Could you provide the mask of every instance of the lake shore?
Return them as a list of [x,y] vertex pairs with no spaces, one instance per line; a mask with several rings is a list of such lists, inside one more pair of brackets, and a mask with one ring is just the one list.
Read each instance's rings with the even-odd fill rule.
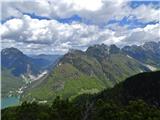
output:
[[6,107],[16,106],[20,104],[20,97],[18,96],[13,96],[9,97],[5,97],[1,98],[1,109],[8,108]]

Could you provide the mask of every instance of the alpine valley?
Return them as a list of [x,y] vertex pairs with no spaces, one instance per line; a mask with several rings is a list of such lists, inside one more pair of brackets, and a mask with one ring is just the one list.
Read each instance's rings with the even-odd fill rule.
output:
[[[1,57],[2,77],[1,75],[2,81],[2,97],[4,97],[16,95],[16,96],[22,93],[24,88],[28,87],[31,82],[41,79],[44,75],[48,74],[48,71],[52,68],[53,68],[56,62],[60,57],[59,55],[52,55],[38,56],[36,55],[31,57],[24,54],[19,50],[17,48],[13,48],[13,47],[11,48],[7,48],[2,50],[1,53]],[[48,59],[51,58],[52,58],[52,60]]]
[[43,54],[39,55],[26,55],[16,48],[6,48],[1,51],[2,71],[2,96],[20,95],[20,101],[35,101],[51,103],[57,96],[59,96],[64,99],[66,98],[73,99],[82,94],[92,94],[97,93],[105,89],[111,88],[122,81],[131,76],[139,73],[146,72],[155,71],[160,69],[160,42],[148,42],[144,44],[137,46],[138,45],[127,46],[120,48],[115,45],[108,46],[104,44],[91,46],[85,51],[76,50],[72,49],[64,55],[47,55]]

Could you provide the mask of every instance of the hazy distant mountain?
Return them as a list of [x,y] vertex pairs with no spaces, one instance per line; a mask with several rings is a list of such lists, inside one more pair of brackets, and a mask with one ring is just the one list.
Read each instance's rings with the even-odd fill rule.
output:
[[53,62],[57,60],[57,58],[61,57],[63,55],[56,55],[52,54],[54,55],[42,54],[38,54],[40,55],[33,55],[30,57],[34,58],[38,59],[36,58],[40,59],[44,59],[47,60],[51,62]]
[[[33,57],[33,58],[26,55],[21,52],[21,51],[16,48],[6,48],[1,51],[1,55],[2,67],[6,68],[11,70],[12,74],[16,76],[21,76],[19,75],[24,74],[28,72],[29,72],[33,74],[37,74],[41,71],[48,68],[51,64],[53,64],[58,56],[55,56],[54,55],[54,59],[53,57],[53,56],[51,56],[41,57],[43,56]],[[47,59],[47,57],[50,58],[50,59]],[[51,61],[52,57],[53,59],[53,61],[52,59]]]
[[[24,94],[23,99],[32,100],[33,98],[39,100],[52,100],[49,98],[53,98],[57,95],[64,97],[74,97],[79,94],[86,93],[95,93],[102,90],[113,86],[128,77],[137,73],[155,70],[159,68],[158,62],[159,56],[158,52],[152,52],[152,56],[156,57],[153,60],[149,57],[151,53],[150,54],[153,45],[148,49],[143,47],[147,44],[140,46],[128,46],[121,49],[114,45],[108,46],[103,44],[101,45],[95,45],[88,48],[85,52],[78,50],[71,50],[61,58],[55,68],[45,80],[41,84],[37,85],[33,85],[32,89],[30,89]],[[152,62],[142,62],[146,60],[150,58]],[[141,57],[144,53],[146,57]],[[127,50],[130,51],[131,52],[127,52]],[[135,54],[130,54],[132,52]],[[129,47],[129,49],[125,48]]]
[[48,61],[48,65],[47,63],[46,69],[53,69],[53,68],[57,63],[62,56],[63,55],[52,55],[44,54],[41,54],[37,55],[31,55],[32,58],[37,59],[42,59]]
[[41,71],[40,70],[42,67],[43,66],[47,64],[47,61],[42,59],[33,59],[29,57],[24,54],[19,50],[16,48],[6,48],[1,51],[1,57],[2,67],[6,68],[11,70],[11,73],[16,76],[21,76],[19,75],[24,74],[28,72],[28,71],[32,73],[33,74],[37,74]]
[[[16,48],[6,48],[1,51],[1,64],[3,69],[1,69],[2,71],[1,78],[2,76],[2,88],[3,88],[2,92],[2,96],[8,96],[10,91],[14,94],[15,94],[15,90],[16,91],[25,84],[24,79],[34,80],[39,78],[41,73],[45,70],[47,69],[48,70],[52,69],[56,62],[59,56],[58,55],[54,56],[41,55],[37,57],[33,58],[26,55]],[[22,76],[23,74],[23,78]]]
[[145,64],[147,64],[151,65],[155,67],[158,67],[156,66],[160,67],[160,42],[147,42],[143,45],[139,46],[135,45],[129,46],[125,46],[122,50],[123,52],[136,59]]

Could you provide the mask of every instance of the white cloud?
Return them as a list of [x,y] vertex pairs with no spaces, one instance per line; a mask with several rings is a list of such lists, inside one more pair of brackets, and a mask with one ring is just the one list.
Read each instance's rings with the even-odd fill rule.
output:
[[134,17],[135,15],[138,20],[147,22],[154,21],[158,22],[160,19],[160,13],[159,9],[154,8],[154,6],[152,5],[147,5],[149,6],[143,5],[140,6],[132,10],[131,13]]
[[115,19],[119,20],[126,16],[132,18],[133,16],[142,21],[143,22],[145,22],[158,21],[160,17],[159,16],[159,9],[157,9],[152,5],[141,5],[138,7],[134,9],[130,7],[127,0],[120,0],[116,1],[108,0],[58,0],[58,3],[57,0],[35,0],[34,2],[32,1],[11,2],[2,2],[2,19],[5,19],[11,17],[20,17],[25,13],[35,14],[35,15],[48,17],[53,19],[62,18],[68,18],[72,16],[73,15],[77,15],[81,16],[83,20],[89,21],[95,24],[101,24],[106,23],[110,20]]
[[143,28],[128,29],[125,27],[121,27],[117,25],[114,25],[114,31],[110,30],[107,26],[103,29],[96,25],[87,25],[83,23],[79,23],[75,22],[71,24],[67,24],[59,23],[58,21],[54,20],[44,20],[32,19],[29,15],[25,15],[18,19],[17,18],[9,20],[0,26],[2,39],[2,46],[3,48],[8,47],[16,47],[22,50],[27,53],[64,53],[68,51],[68,49],[72,48],[84,50],[89,46],[95,44],[99,44],[103,43],[108,44],[116,44],[120,45],[133,44],[138,44],[143,43],[147,41],[158,40],[160,39],[159,32],[159,24],[149,25]]
[[13,20],[8,20],[5,24],[5,26],[2,26],[1,32],[3,33],[1,34],[8,33],[10,31],[14,32],[15,31],[20,30],[22,27],[23,23],[21,19],[11,19]]
[[[151,25],[141,28],[128,29],[127,25],[121,26],[115,23],[115,24],[106,25],[107,22],[111,20],[119,20],[126,16],[130,19],[134,19],[135,18],[142,22],[159,22],[159,9],[157,9],[152,5],[141,5],[134,9],[128,6],[128,1],[120,0],[114,2],[110,0],[57,0],[44,0],[26,1],[22,0],[15,2],[2,2],[2,19],[4,20],[9,18],[11,19],[7,20],[2,24],[0,26],[1,31],[0,32],[2,38],[1,42],[3,48],[10,47],[16,47],[27,53],[64,53],[68,51],[68,49],[73,48],[84,50],[89,46],[95,44],[99,44],[103,43],[108,44],[117,44],[121,46],[131,44],[139,44],[143,43],[147,41],[159,40],[160,38],[159,23]],[[85,21],[93,23],[89,25],[84,23],[74,22],[69,24],[56,21],[57,18],[68,18],[74,15],[79,15]],[[51,20],[44,20],[34,19],[27,15],[24,15],[24,13],[34,14],[40,16],[51,18]],[[103,28],[99,27],[104,24]],[[11,17],[16,17],[12,19]]]
[[101,8],[102,6],[103,5],[101,0],[91,0],[93,1],[89,0],[73,0],[67,1],[69,0],[64,0],[61,2],[65,2],[63,3],[68,5],[66,6],[72,6],[73,9],[78,11],[81,10],[86,10],[95,11]]
[[160,24],[158,23],[156,24],[148,25],[143,28],[139,28],[131,29],[127,30],[129,29],[123,29],[124,31],[122,32],[117,32],[117,34],[121,33],[119,34],[123,35],[121,34],[125,35],[125,39],[122,39],[119,43],[120,46],[129,45],[135,44],[137,45],[142,44],[146,42],[153,41],[160,41]]
[[[13,39],[13,41],[12,45],[19,47],[21,46],[17,46],[17,43],[22,43],[26,45],[24,46],[34,50],[34,45],[37,47],[41,47],[44,46],[49,49],[47,50],[52,50],[54,52],[67,52],[69,48],[73,48],[84,49],[91,44],[94,44],[98,42],[101,43],[108,38],[113,36],[112,31],[108,30],[101,30],[98,26],[92,25],[87,25],[82,23],[78,23],[66,24],[60,23],[55,20],[43,20],[33,19],[30,17],[26,15],[25,15],[20,19],[12,19],[8,21],[1,25],[1,28],[3,32],[1,33],[2,39],[2,43],[5,47],[9,47]],[[6,43],[4,45],[3,41],[4,42]]]

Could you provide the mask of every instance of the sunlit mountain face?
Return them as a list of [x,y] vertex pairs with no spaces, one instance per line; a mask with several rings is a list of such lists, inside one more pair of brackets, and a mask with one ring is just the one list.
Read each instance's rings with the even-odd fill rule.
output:
[[[2,112],[2,119],[29,120],[30,118],[42,120],[50,120],[53,118],[57,120],[65,118],[73,118],[79,120],[115,119],[128,119],[126,116],[131,116],[131,118],[144,120],[159,119],[159,93],[155,90],[160,88],[158,80],[160,67],[160,26],[159,22],[160,10],[159,1],[130,1],[120,0],[116,1],[106,0],[41,0],[30,1],[22,0],[20,1],[2,1],[1,23],[0,27],[1,31],[1,70],[2,102],[1,106]],[[70,116],[72,112],[76,118]],[[7,108],[11,106],[20,106],[18,107]],[[32,114],[23,111],[32,111]],[[42,108],[43,112],[37,110]],[[125,111],[120,113],[121,109]],[[113,112],[107,112],[111,110]]]

